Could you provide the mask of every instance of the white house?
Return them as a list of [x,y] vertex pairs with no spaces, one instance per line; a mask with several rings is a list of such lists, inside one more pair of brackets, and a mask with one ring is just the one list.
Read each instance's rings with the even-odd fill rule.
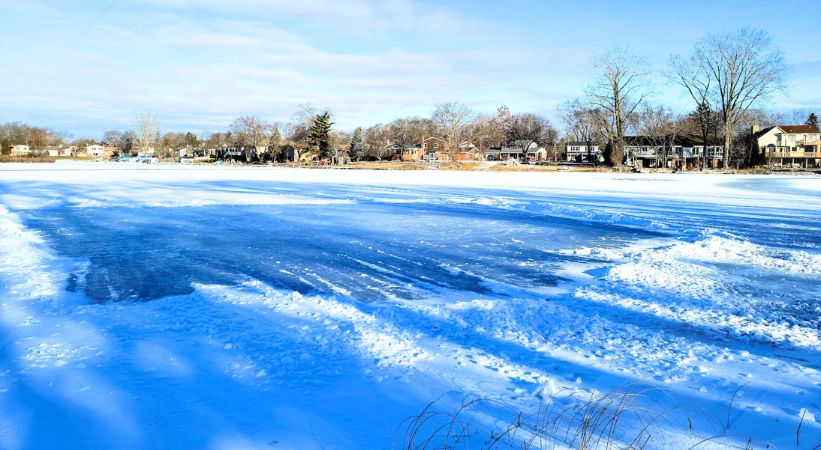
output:
[[29,146],[27,145],[19,144],[21,145],[16,145],[12,146],[11,151],[11,155],[16,156],[22,156],[31,154],[31,150]]
[[74,151],[74,147],[70,146],[63,147],[51,147],[47,149],[49,156],[53,157],[66,156],[72,156]]
[[105,150],[104,146],[96,144],[90,144],[86,146],[86,153],[89,155],[97,157],[103,155],[105,151]]
[[591,143],[590,148],[588,153],[588,142],[572,141],[565,144],[565,155],[567,161],[588,161],[592,162],[599,161],[602,152],[599,144]]
[[536,142],[531,142],[523,148],[521,145],[505,146],[501,148],[490,149],[484,153],[484,159],[491,161],[523,160],[538,161],[542,161],[547,159],[547,150],[543,147],[539,146]]

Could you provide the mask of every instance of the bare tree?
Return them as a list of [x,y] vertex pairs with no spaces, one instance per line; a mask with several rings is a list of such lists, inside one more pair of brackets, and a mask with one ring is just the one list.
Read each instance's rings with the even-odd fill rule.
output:
[[120,148],[120,154],[128,154],[130,155],[132,151],[138,140],[136,133],[132,130],[128,130],[122,134],[121,138],[118,145]]
[[523,153],[526,153],[532,144],[543,145],[546,147],[553,145],[557,138],[558,133],[552,125],[549,120],[537,114],[526,113],[513,115],[508,131],[507,136],[505,140],[520,147]]
[[493,119],[495,145],[504,146],[509,144],[506,140],[509,135],[512,119],[512,114],[510,110],[507,106],[504,105],[497,108],[496,115]]
[[44,128],[35,127],[31,127],[28,131],[28,143],[33,149],[40,150],[44,149],[48,144],[48,130]]
[[140,150],[144,153],[146,153],[160,145],[160,126],[156,116],[150,113],[144,113],[137,116],[137,143]]
[[303,150],[307,148],[310,131],[313,122],[319,111],[311,104],[301,104],[292,117],[291,121],[285,128],[287,140],[291,142],[294,146]]
[[172,155],[172,151],[176,150],[185,145],[185,137],[184,133],[170,132],[164,134],[161,139],[162,146],[162,156],[167,157]]
[[123,132],[116,130],[107,130],[103,135],[102,140],[102,144],[110,146],[119,146],[123,138]]
[[616,48],[601,56],[596,62],[595,69],[599,76],[587,90],[587,101],[596,123],[607,135],[611,144],[609,158],[611,164],[618,166],[622,164],[624,153],[624,135],[634,120],[636,111],[648,95],[648,91],[644,73],[640,69],[643,64],[641,60],[625,48]]
[[648,104],[645,104],[639,113],[637,126],[639,133],[647,138],[656,149],[656,161],[658,166],[662,167],[666,162],[678,136],[678,119],[676,115],[661,105],[656,106]]
[[231,131],[236,141],[243,149],[245,153],[246,161],[250,162],[253,159],[257,152],[262,151],[262,147],[267,148],[271,135],[271,125],[258,117],[252,116],[242,116],[235,120],[231,126]]
[[332,158],[333,162],[338,165],[341,165],[350,160],[349,148],[349,144],[352,138],[353,134],[343,131],[335,131],[330,132],[330,138]]
[[421,144],[420,140],[424,136],[431,136],[435,134],[436,128],[431,119],[414,117],[415,118],[401,118],[393,121],[389,125],[394,143],[403,147],[410,147]]
[[392,153],[392,146],[391,139],[392,135],[390,127],[381,124],[377,124],[365,130],[365,154],[370,157],[377,159],[381,161]]
[[[711,94],[714,81],[707,71],[703,70],[695,59],[695,54],[687,59],[677,56],[671,57],[670,61],[671,71],[667,74],[671,80],[685,89],[696,106],[695,117],[699,125],[699,134],[702,139],[703,150],[705,153],[709,143],[709,132],[715,117],[714,108],[711,102]],[[700,167],[705,166],[701,160]]]
[[20,144],[28,144],[29,132],[30,127],[27,125],[20,122],[11,122],[0,126],[0,143],[2,154],[8,154],[10,151],[12,146]]
[[690,76],[696,76],[702,85],[709,79],[708,95],[721,115],[724,134],[724,166],[729,164],[735,128],[745,111],[784,86],[785,65],[781,51],[774,47],[771,37],[764,31],[748,28],[743,28],[736,31],[722,34],[711,34],[697,44],[694,52],[687,61],[692,67]]
[[432,120],[436,127],[438,132],[444,141],[448,151],[452,156],[459,152],[461,147],[465,142],[470,140],[469,132],[471,123],[473,118],[473,113],[466,105],[454,102],[445,102],[437,105],[432,116]]
[[593,144],[601,144],[608,136],[599,124],[599,120],[600,114],[592,108],[578,100],[563,103],[559,108],[562,116],[562,120],[565,126],[566,134],[576,141],[585,143],[588,153],[588,160],[593,159],[592,150]]
[[474,145],[481,151],[485,151],[501,142],[499,136],[498,127],[494,118],[496,117],[480,114],[470,123],[470,129],[468,133]]

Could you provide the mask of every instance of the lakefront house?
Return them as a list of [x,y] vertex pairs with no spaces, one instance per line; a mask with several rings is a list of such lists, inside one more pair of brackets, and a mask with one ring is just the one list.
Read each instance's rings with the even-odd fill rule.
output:
[[481,159],[482,155],[477,150],[473,144],[467,141],[463,142],[459,145],[459,149],[455,152],[451,152],[449,146],[445,140],[436,136],[427,136],[421,135],[419,145],[395,149],[402,161],[467,161]]
[[761,129],[756,125],[752,126],[752,142],[754,146],[753,152],[767,165],[776,166],[821,167],[821,132],[818,127],[809,125],[783,125],[773,126]]
[[11,152],[10,152],[12,156],[27,156],[31,154],[31,150],[30,146],[21,144],[17,145],[15,145],[11,147]]
[[600,162],[602,155],[602,150],[599,144],[591,142],[570,141],[565,143],[565,157],[566,161],[585,162]]
[[636,136],[625,136],[625,159],[638,167],[664,167],[671,168],[677,165],[683,168],[703,163],[705,166],[715,168],[719,167],[724,156],[724,147],[719,141],[709,138],[705,147],[703,138],[694,136],[670,136],[664,137]]
[[484,152],[484,159],[490,161],[509,161],[514,160],[522,162],[527,161],[543,161],[547,159],[547,150],[535,142],[531,142],[526,145],[506,145],[499,148],[493,148]]

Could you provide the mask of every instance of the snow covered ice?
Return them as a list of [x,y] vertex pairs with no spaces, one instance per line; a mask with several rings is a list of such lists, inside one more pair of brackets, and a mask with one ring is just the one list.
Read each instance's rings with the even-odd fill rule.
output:
[[[815,448],[821,441],[821,184],[817,177],[539,173],[352,171],[60,163],[51,165],[2,165],[0,178],[0,448],[400,448],[406,424],[434,400],[437,410],[455,412],[467,398],[494,400],[473,410],[464,448],[479,448],[521,413],[533,416],[548,397],[564,402],[627,388],[640,390],[634,412],[625,416],[616,437],[627,444],[651,417],[649,448],[688,448],[713,436],[695,448]],[[548,448],[578,447],[577,437],[563,431],[540,441]],[[496,445],[517,448],[515,436]]]

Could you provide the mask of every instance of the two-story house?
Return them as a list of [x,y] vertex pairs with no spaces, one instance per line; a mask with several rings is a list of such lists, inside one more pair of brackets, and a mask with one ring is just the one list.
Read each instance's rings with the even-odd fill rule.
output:
[[418,146],[413,146],[407,147],[401,150],[401,161],[415,161],[444,159],[448,149],[445,140],[435,136],[420,136],[420,142]]
[[752,141],[758,155],[767,165],[782,166],[817,167],[821,166],[821,132],[818,127],[806,125],[779,125],[761,129],[755,124],[752,129]]
[[466,141],[460,144],[457,152],[451,152],[447,142],[442,138],[435,136],[426,136],[422,135],[418,146],[413,146],[397,149],[402,161],[467,161],[481,159],[481,156],[474,145],[470,142]]
[[86,146],[86,154],[90,156],[98,157],[104,154],[105,150],[105,147],[101,145],[95,144],[90,144]]
[[645,136],[625,136],[625,145],[624,150],[626,159],[641,167],[673,167],[678,163],[679,167],[699,166],[703,163],[706,167],[719,168],[724,155],[724,147],[717,141],[709,139],[705,148],[702,137],[690,136],[671,136],[656,138]]
[[567,161],[586,162],[599,162],[602,154],[602,150],[599,144],[593,143],[591,142],[588,150],[588,143],[579,141],[570,141],[565,144],[565,157]]

